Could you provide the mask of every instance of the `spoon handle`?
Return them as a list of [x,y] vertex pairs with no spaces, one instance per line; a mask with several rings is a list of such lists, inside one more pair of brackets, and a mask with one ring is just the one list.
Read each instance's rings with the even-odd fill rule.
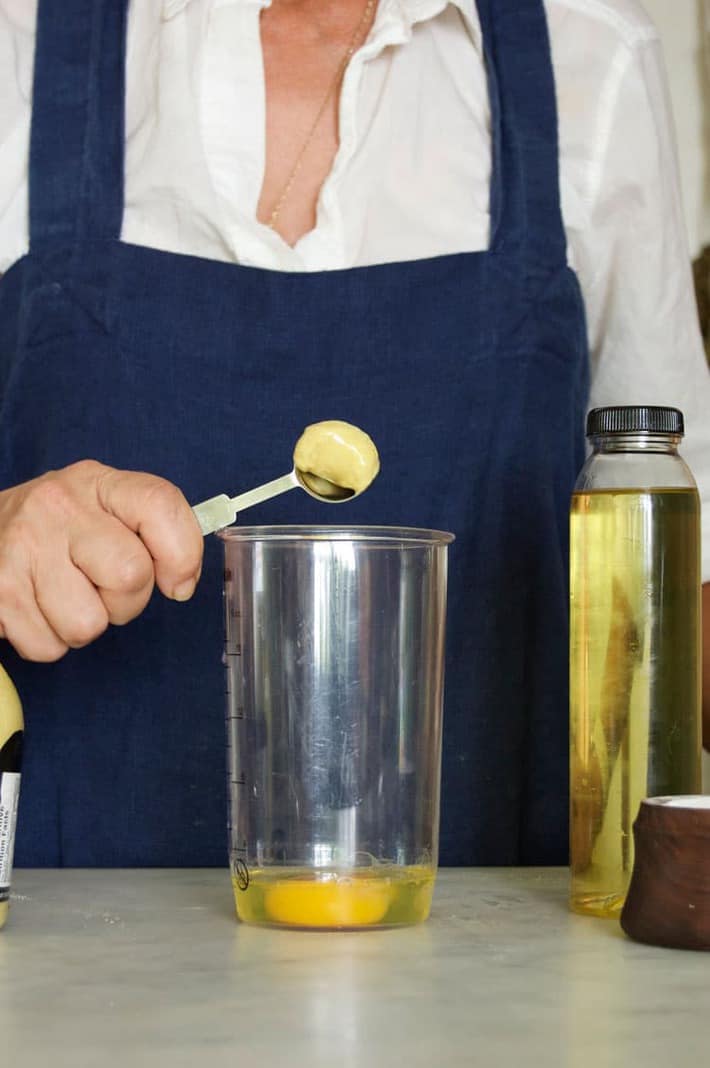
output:
[[294,471],[233,498],[222,494],[195,505],[193,509],[203,535],[215,532],[233,523],[236,519],[237,513],[298,486],[299,482]]

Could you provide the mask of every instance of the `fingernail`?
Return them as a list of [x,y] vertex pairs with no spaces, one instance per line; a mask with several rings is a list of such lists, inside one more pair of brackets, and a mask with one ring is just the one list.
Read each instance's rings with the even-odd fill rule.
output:
[[181,583],[174,589],[172,597],[175,601],[182,602],[188,601],[192,596],[196,587],[196,583],[195,579],[190,579]]

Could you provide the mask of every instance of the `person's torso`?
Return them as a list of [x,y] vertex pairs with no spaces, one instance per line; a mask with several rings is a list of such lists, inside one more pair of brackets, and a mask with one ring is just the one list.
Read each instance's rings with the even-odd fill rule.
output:
[[[369,40],[352,59],[344,80],[340,103],[340,145],[333,169],[320,192],[316,228],[291,248],[255,217],[264,171],[265,98],[259,22],[262,0],[154,0],[129,7],[126,120],[126,198],[122,236],[125,241],[170,251],[280,270],[335,269],[485,249],[489,242],[490,114],[479,20],[474,0],[381,0]],[[575,244],[585,237],[605,150],[608,103],[634,44],[653,32],[633,0],[546,0],[560,116],[560,185],[570,264],[576,265]],[[2,0],[12,27],[0,40],[18,88],[8,86],[8,139],[0,148],[0,271],[26,250],[27,186],[21,175],[26,163],[36,0]]]
[[[561,862],[566,854],[567,711],[566,572],[568,499],[582,457],[588,374],[584,313],[578,282],[567,264],[559,198],[556,105],[546,20],[541,0],[478,0],[485,31],[493,149],[489,250],[334,271],[282,272],[151,249],[124,240],[124,0],[73,0],[72,15],[44,0],[37,46],[31,168],[31,250],[0,281],[0,486],[10,486],[88,455],[119,468],[152,470],[178,484],[191,502],[257,484],[279,474],[304,423],[338,417],[366,428],[378,445],[383,468],[372,489],[347,505],[347,522],[446,528],[457,534],[451,555],[443,776],[442,859],[449,863]],[[218,863],[223,854],[224,768],[221,598],[222,568],[218,543],[208,538],[203,574],[195,600],[185,607],[155,596],[142,618],[49,666],[23,663],[2,649],[27,708],[27,761],[17,862],[86,865]],[[259,507],[258,523],[324,522],[323,505],[295,492]]]

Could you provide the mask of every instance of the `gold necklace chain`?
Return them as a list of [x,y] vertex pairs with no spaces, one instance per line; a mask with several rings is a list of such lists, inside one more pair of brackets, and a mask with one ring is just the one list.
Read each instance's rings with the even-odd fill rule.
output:
[[267,224],[271,229],[275,230],[282,209],[301,170],[304,158],[332,96],[343,77],[348,64],[357,49],[358,43],[363,32],[370,22],[377,0],[367,0],[366,6],[362,16],[349,41],[346,51],[337,68],[323,100],[316,115],[280,195],[271,213]]

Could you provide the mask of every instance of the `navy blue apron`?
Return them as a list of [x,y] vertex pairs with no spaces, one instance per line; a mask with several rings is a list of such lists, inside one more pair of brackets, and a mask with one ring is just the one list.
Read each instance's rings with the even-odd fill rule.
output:
[[[7,487],[88,456],[119,468],[149,470],[176,482],[192,502],[259,484],[288,469],[291,447],[305,423],[330,417],[364,426],[380,447],[382,473],[370,492],[333,515],[303,494],[293,493],[249,513],[250,522],[348,522],[429,526],[452,530],[442,812],[441,861],[452,864],[560,863],[567,856],[567,504],[581,462],[588,371],[583,306],[577,281],[567,266],[559,200],[556,108],[543,0],[479,0],[488,68],[493,124],[492,233],[490,251],[315,274],[270,272],[122,243],[126,0],[40,0],[30,168],[31,252],[11,268],[0,285],[0,486]],[[203,578],[193,602],[178,605],[156,595],[141,618],[53,665],[24,664],[6,645],[0,652],[27,706],[27,745],[17,859],[20,865],[222,865],[226,859],[220,542],[208,537]]]

